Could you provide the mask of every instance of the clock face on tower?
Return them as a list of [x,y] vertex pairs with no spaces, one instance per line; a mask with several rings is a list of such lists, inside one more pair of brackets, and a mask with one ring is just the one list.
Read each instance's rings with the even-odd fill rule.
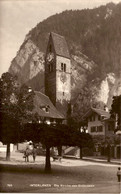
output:
[[46,58],[47,62],[52,62],[54,58],[54,53],[50,52],[52,53],[48,53]]
[[60,79],[63,83],[65,83],[67,79],[65,72],[64,74],[61,74]]

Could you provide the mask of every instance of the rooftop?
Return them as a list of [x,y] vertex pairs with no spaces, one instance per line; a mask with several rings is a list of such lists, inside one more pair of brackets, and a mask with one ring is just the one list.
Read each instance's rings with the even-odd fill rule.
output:
[[70,56],[68,48],[67,43],[64,36],[62,36],[53,32],[51,32],[50,35],[52,38],[55,51],[57,55],[62,56],[68,58],[70,58]]
[[105,116],[106,118],[110,118],[110,113],[102,109],[92,108],[92,110],[101,116]]
[[91,108],[84,114],[83,118],[86,118],[92,115],[93,112],[97,113],[98,115],[103,116],[107,119],[111,118],[110,117],[110,113],[102,109],[92,108]]
[[[64,117],[56,108],[52,103],[49,98],[49,97],[42,93],[37,91],[35,91],[34,102],[34,106],[33,113],[38,113],[39,115],[40,116],[50,118],[60,119],[64,119]],[[46,111],[46,108],[48,108],[48,111]]]

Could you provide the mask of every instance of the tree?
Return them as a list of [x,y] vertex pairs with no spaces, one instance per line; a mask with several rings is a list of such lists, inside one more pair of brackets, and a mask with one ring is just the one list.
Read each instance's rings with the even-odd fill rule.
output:
[[98,91],[96,87],[95,88],[94,83],[89,82],[91,83],[86,82],[85,86],[79,90],[81,91],[79,93],[77,97],[77,98],[74,99],[72,103],[73,108],[71,114],[70,120],[72,124],[77,125],[78,128],[82,127],[80,126],[83,115],[92,107],[95,108],[101,108],[103,107],[104,109],[104,103],[97,100],[96,97],[98,93]]
[[0,129],[1,127],[1,139],[0,139],[2,142],[7,144],[7,146],[6,159],[9,160],[10,158],[10,140],[12,144],[11,136],[12,138],[13,136],[14,131],[15,133],[15,128],[13,128],[15,115],[15,108],[17,101],[17,94],[18,86],[17,82],[16,77],[14,77],[10,74],[8,72],[3,74],[2,75],[0,81],[0,107],[1,123]]
[[0,110],[3,112],[5,112],[9,114],[12,114],[13,117],[15,115],[14,111],[11,111],[15,108],[17,101],[17,95],[18,89],[18,85],[16,77],[11,75],[11,74],[7,72],[8,73],[3,73],[0,79],[0,95],[1,93],[0,98]]
[[[0,107],[1,123],[2,136],[0,136],[0,140],[5,143],[7,144],[7,146],[6,159],[9,160],[10,158],[10,143],[14,142],[18,143],[19,139],[19,131],[20,127],[18,127],[18,123],[21,124],[24,122],[32,120],[32,110],[34,106],[33,103],[34,92],[28,87],[25,85],[20,86],[17,81],[17,77],[16,76],[12,76],[11,74],[7,72],[8,73],[3,73],[0,79]],[[15,136],[13,135],[17,134],[17,136]],[[14,124],[17,122],[17,125]],[[12,126],[16,126],[15,128]],[[14,141],[13,138],[13,136],[14,137]],[[6,134],[5,132],[6,130]]]
[[81,160],[83,156],[82,152],[83,148],[87,148],[86,147],[90,149],[94,147],[94,145],[92,137],[90,134],[83,132],[81,132],[80,135],[81,141],[78,146],[80,149],[80,158]]
[[23,84],[19,89],[18,94],[17,98],[18,96],[17,107],[16,105],[17,109],[17,113],[16,111],[17,117],[21,123],[30,122],[34,119],[35,116],[32,111],[33,111],[34,105],[34,95],[35,95],[33,90],[29,87],[27,85]]
[[111,107],[111,112],[110,110],[111,115],[111,119],[112,118],[116,120],[116,125],[115,132],[121,129],[121,95],[117,96],[115,96],[113,97],[113,101]]
[[95,144],[100,144],[106,147],[104,148],[107,148],[107,162],[110,162],[111,158],[111,145],[114,145],[120,142],[120,138],[116,135],[114,134],[112,135],[106,135],[108,136],[101,135],[97,135],[93,136],[94,145]]
[[90,143],[92,143],[92,139],[90,135],[89,134],[81,133],[78,131],[66,125],[58,125],[54,126],[45,124],[29,123],[27,124],[25,124],[23,132],[24,136],[22,136],[28,140],[32,140],[34,142],[40,142],[45,146],[46,150],[46,159],[45,170],[46,172],[50,172],[51,171],[50,154],[50,148],[53,147],[58,146],[56,147],[63,146],[79,146],[77,147],[84,146],[88,146],[89,141],[90,139]]
[[10,143],[16,143],[18,141],[19,137],[20,124],[17,119],[14,118],[10,115],[3,112],[0,112],[0,139],[4,144],[8,144],[7,145],[6,160],[10,160]]

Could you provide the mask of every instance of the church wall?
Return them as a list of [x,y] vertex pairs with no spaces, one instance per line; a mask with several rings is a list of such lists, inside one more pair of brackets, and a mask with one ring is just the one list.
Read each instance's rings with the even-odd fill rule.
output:
[[[56,101],[60,101],[62,103],[63,100],[70,101],[71,97],[71,73],[70,75],[71,71],[71,64],[70,59],[65,58],[60,56],[57,56],[56,59]],[[66,72],[62,72],[61,67],[61,63],[65,63],[66,65]]]
[[55,70],[54,72],[48,73],[46,77],[45,78],[45,93],[48,97],[49,95],[49,97],[53,104],[55,104],[56,98],[56,79]]
[[67,73],[71,73],[71,63],[70,59],[60,56],[56,56],[56,70],[60,70],[61,72],[61,63],[65,63],[66,65],[66,71]]
[[[50,37],[47,48],[45,60],[45,93],[50,99],[55,106],[56,103],[56,67],[55,54],[53,42],[51,36]],[[49,53],[53,53],[54,55],[54,59],[52,61],[48,62],[47,59],[47,54]],[[49,70],[49,66],[51,63],[53,67],[53,71],[51,73]],[[51,46],[51,52],[50,49],[50,44]]]
[[[71,99],[71,60],[68,58],[59,55],[55,52],[57,51],[59,52],[58,47],[57,49],[58,43],[58,41],[63,41],[63,38],[62,40],[58,39],[57,34],[54,40],[53,38],[52,40],[52,36],[50,35],[46,52],[45,59],[45,94],[49,97],[52,102],[61,113],[65,108],[65,110],[64,114],[66,112],[68,106],[67,105],[68,103]],[[49,64],[53,64],[53,70],[51,71],[50,69],[51,65]],[[57,44],[56,46],[56,41],[57,39]],[[52,56],[53,54],[53,58]],[[63,65],[63,69],[62,67]],[[56,49],[58,50],[55,50]]]

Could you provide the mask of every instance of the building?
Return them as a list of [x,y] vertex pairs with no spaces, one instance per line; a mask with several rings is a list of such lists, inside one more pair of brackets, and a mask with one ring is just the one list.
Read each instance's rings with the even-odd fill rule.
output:
[[68,48],[66,41],[64,37],[52,32],[51,32],[49,36],[49,39],[46,52],[45,59],[45,93],[50,99],[56,108],[61,112],[66,115],[69,101],[70,103],[71,97],[71,63],[70,56]]
[[39,121],[40,123],[53,124],[57,124],[62,123],[65,118],[64,117],[56,108],[50,100],[49,97],[42,93],[37,91],[35,91],[34,102],[34,106],[33,113],[35,114],[37,113],[39,117]]
[[[63,115],[59,112],[50,100],[49,97],[42,93],[37,91],[33,92],[35,93],[34,100],[34,105],[33,114],[37,114],[37,118],[39,122],[40,123],[44,123],[49,125],[52,124],[52,125],[61,124],[65,119]],[[19,143],[16,149],[16,146],[14,146],[14,150],[15,150],[18,149],[16,150],[22,151],[26,149],[27,143],[28,142],[22,142],[24,143]]]
[[88,124],[88,125],[87,129],[89,134],[94,135],[102,135],[106,136],[109,135],[113,135],[114,133],[114,128],[115,124],[113,120],[110,119],[110,113],[104,110],[95,108],[90,108],[83,117],[83,119],[86,119]]
[[[107,150],[108,143],[108,139],[107,142],[107,146],[103,141],[107,139],[105,138],[109,139],[110,148],[111,152],[111,157],[118,158],[120,158],[121,154],[121,147],[118,136],[117,134],[117,138],[115,133],[114,135],[115,127],[115,122],[114,120],[110,118],[110,113],[107,111],[100,109],[94,108],[90,108],[83,117],[87,122],[87,127],[88,133],[92,135],[92,136],[94,140],[97,136],[97,143],[95,143],[95,147],[94,154],[97,155],[102,155],[104,156],[108,154],[108,148]],[[116,140],[114,143],[113,139],[115,135],[116,138],[114,139],[117,139],[117,143]],[[111,140],[112,138],[112,142]],[[104,143],[101,143],[102,142]]]

